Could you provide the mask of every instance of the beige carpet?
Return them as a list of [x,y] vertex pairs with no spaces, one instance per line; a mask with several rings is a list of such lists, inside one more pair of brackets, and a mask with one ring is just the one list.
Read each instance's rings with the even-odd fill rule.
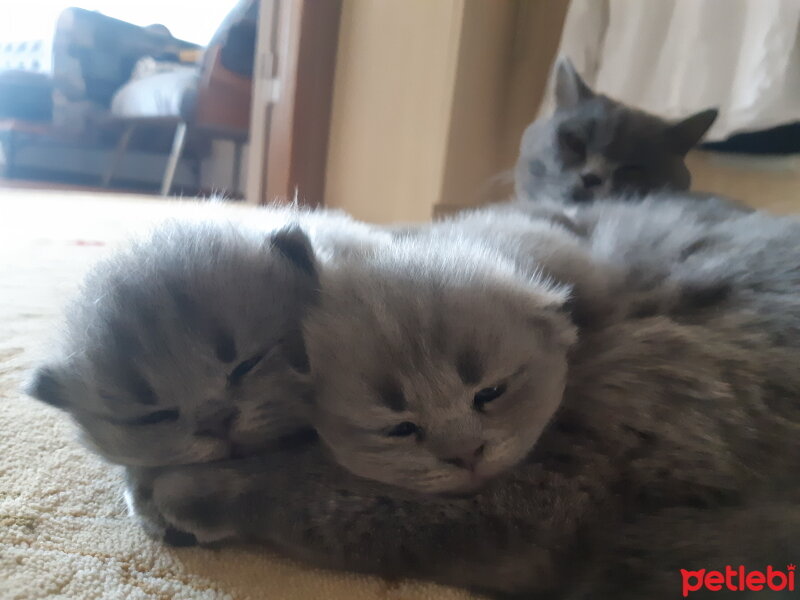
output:
[[466,593],[421,583],[388,583],[379,579],[313,570],[268,554],[257,548],[171,549],[152,542],[127,518],[122,499],[119,472],[75,444],[70,423],[57,411],[27,398],[18,390],[25,373],[45,350],[49,332],[57,325],[60,309],[87,267],[134,230],[156,220],[188,210],[187,203],[166,203],[143,198],[21,191],[0,191],[0,599],[62,598],[67,599],[267,599],[271,600],[316,599],[464,599]]

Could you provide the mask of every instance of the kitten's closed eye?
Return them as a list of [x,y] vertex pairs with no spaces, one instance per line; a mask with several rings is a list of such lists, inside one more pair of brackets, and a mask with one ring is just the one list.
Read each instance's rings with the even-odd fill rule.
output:
[[125,424],[138,426],[151,425],[161,423],[177,421],[180,415],[179,411],[174,409],[168,409],[153,412],[146,415],[126,422]]
[[237,385],[247,373],[251,371],[265,356],[263,353],[254,356],[244,361],[235,367],[228,376],[228,385],[231,386]]
[[497,385],[485,388],[477,392],[474,397],[473,404],[474,408],[480,412],[484,410],[486,405],[501,396],[506,390],[506,384],[499,384]]
[[421,429],[414,423],[408,421],[398,424],[387,431],[387,435],[391,437],[408,437],[412,435],[420,435]]
[[563,131],[559,133],[559,140],[562,147],[577,158],[581,160],[585,159],[586,149],[586,144],[575,134],[568,131]]

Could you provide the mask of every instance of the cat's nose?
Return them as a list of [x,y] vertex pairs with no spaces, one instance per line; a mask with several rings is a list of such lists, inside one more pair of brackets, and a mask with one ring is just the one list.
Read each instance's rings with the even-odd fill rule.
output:
[[198,420],[195,434],[201,436],[207,436],[227,440],[232,425],[238,415],[238,410],[232,407],[225,410],[212,413]]
[[482,444],[472,450],[450,458],[443,459],[444,462],[451,465],[471,471],[475,470],[475,468],[483,455],[485,448],[485,444]]
[[601,185],[603,181],[601,177],[594,173],[585,173],[581,175],[581,179],[584,189],[591,189],[597,187]]

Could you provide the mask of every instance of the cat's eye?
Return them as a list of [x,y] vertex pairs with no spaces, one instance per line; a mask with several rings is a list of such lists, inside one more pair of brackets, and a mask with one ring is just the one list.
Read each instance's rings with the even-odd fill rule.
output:
[[407,437],[413,435],[418,435],[421,431],[419,427],[414,423],[407,421],[399,424],[393,427],[387,431],[387,435],[391,437]]
[[500,384],[482,389],[474,395],[473,405],[475,409],[482,412],[487,404],[502,396],[506,389],[506,384]]
[[244,361],[235,367],[228,376],[228,385],[233,386],[238,384],[244,376],[248,373],[264,358],[264,354],[258,354]]
[[560,133],[559,138],[563,147],[570,152],[578,157],[582,158],[585,156],[586,148],[585,144],[576,134],[566,131]]
[[152,425],[160,423],[172,422],[177,421],[180,415],[179,410],[171,409],[152,412],[143,416],[126,422],[125,424],[137,426]]

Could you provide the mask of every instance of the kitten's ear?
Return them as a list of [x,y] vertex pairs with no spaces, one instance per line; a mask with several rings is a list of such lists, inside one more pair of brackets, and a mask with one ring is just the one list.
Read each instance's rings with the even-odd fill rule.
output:
[[554,346],[568,347],[576,342],[578,329],[572,318],[568,304],[562,304],[546,309],[539,308],[528,316],[527,325],[546,337],[548,345]]
[[682,154],[686,154],[700,141],[716,119],[718,115],[718,109],[715,108],[702,111],[678,122],[668,128],[667,133],[668,139],[671,147]]
[[571,61],[568,57],[562,57],[558,59],[556,69],[555,92],[556,104],[557,108],[569,108],[573,107],[581,102],[592,98],[595,94],[583,80],[575,69]]
[[270,247],[291,263],[296,268],[309,277],[316,277],[316,261],[314,251],[309,238],[301,228],[295,225],[291,225],[273,234],[270,243]]
[[25,393],[41,401],[61,409],[67,409],[68,403],[63,383],[65,378],[65,372],[61,366],[50,365],[46,365],[37,369],[32,375],[29,381],[25,384],[24,389]]

